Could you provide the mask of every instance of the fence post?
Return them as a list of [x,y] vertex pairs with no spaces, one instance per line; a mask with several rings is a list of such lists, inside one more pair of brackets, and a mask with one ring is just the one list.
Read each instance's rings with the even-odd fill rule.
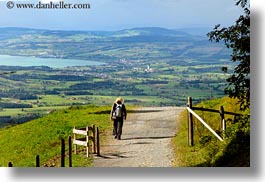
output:
[[63,138],[61,140],[61,167],[65,167],[65,142]]
[[86,149],[87,155],[85,156],[89,157],[89,135],[90,131],[89,133],[89,128],[90,127],[86,126],[86,133],[87,131],[86,139],[87,145]]
[[13,167],[13,166],[12,162],[9,162],[8,165],[8,167]]
[[95,125],[94,124],[90,127],[92,127],[92,141],[93,145],[92,146],[94,155],[96,152],[96,139],[95,141],[96,136]]
[[221,127],[223,135],[224,138],[226,127],[226,123],[224,115],[224,110],[223,106],[220,106],[220,111],[221,123]]
[[[77,154],[77,146],[78,145],[74,144],[74,154]],[[76,134],[74,133],[73,138],[74,142],[76,139]],[[76,128],[77,127],[74,127],[74,131]]]
[[96,139],[97,143],[97,156],[100,156],[100,140],[99,133],[99,129],[97,126],[97,141]]
[[36,157],[36,167],[40,167],[40,158],[38,154]]
[[72,167],[72,141],[71,136],[68,136],[68,140],[69,150],[69,167]]
[[[188,122],[188,137],[189,145],[192,146],[194,145],[194,139],[192,138],[194,138],[193,134],[194,136],[193,131],[193,117],[191,113],[189,111]],[[190,97],[188,97],[187,106],[188,107],[191,109],[192,109],[192,98]]]

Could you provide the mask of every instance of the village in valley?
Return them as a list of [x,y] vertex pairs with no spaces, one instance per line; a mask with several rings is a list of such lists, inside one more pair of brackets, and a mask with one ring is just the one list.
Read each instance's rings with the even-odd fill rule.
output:
[[[0,66],[0,72],[12,72],[12,74],[1,75],[0,104],[0,116],[15,118],[26,118],[37,117],[50,112],[56,108],[62,108],[74,105],[111,105],[115,96],[126,96],[126,104],[144,106],[184,106],[186,102],[186,97],[192,95],[196,98],[193,102],[199,102],[204,99],[223,97],[226,80],[234,66],[228,59],[229,53],[225,47],[218,44],[209,43],[205,35],[195,36],[184,32],[159,28],[141,28],[112,32],[93,32],[57,31],[11,28],[1,29],[0,36],[4,37],[0,41],[0,55],[9,54],[10,56],[0,56],[3,60],[7,58],[15,61],[19,65],[4,65]],[[49,60],[49,67],[43,62],[37,66],[20,66],[26,58],[32,62]],[[225,74],[221,69],[225,64],[229,71]],[[78,65],[70,66],[71,61],[75,61]],[[14,34],[17,30],[20,34]]]

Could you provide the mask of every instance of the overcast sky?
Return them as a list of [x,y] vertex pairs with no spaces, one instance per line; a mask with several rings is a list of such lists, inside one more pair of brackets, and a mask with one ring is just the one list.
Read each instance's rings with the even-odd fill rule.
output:
[[[232,25],[242,12],[240,7],[235,6],[235,0],[64,0],[65,3],[88,3],[92,7],[89,9],[67,9],[61,10],[55,9],[51,10],[37,9],[16,9],[18,8],[8,9],[6,6],[7,0],[0,0],[0,27],[23,27],[45,29],[70,30],[118,30],[136,27],[162,27],[171,29],[195,27],[202,27],[213,28],[216,24],[220,24],[224,26]],[[17,3],[38,3],[38,0],[21,0],[13,2]],[[51,0],[43,0],[44,3]],[[53,1],[58,2],[58,0]]]

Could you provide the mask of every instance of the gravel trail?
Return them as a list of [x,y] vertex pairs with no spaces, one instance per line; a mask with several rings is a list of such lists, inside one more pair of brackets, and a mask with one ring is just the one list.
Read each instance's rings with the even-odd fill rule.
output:
[[110,131],[109,137],[110,137],[106,145],[101,146],[101,157],[94,157],[94,167],[171,167],[174,159],[173,150],[171,144],[171,139],[175,136],[177,131],[178,117],[179,113],[185,108],[179,107],[145,107],[134,110],[134,112],[128,114],[127,120],[124,122],[122,138],[121,140],[117,140],[112,136]]

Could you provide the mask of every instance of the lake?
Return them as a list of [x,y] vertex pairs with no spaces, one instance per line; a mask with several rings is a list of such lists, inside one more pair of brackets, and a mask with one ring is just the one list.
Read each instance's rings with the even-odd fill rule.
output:
[[105,64],[102,62],[92,61],[73,59],[68,59],[48,58],[42,58],[32,57],[18,56],[0,55],[0,65],[5,66],[47,66],[53,68],[62,68],[74,66],[90,66],[101,65]]

